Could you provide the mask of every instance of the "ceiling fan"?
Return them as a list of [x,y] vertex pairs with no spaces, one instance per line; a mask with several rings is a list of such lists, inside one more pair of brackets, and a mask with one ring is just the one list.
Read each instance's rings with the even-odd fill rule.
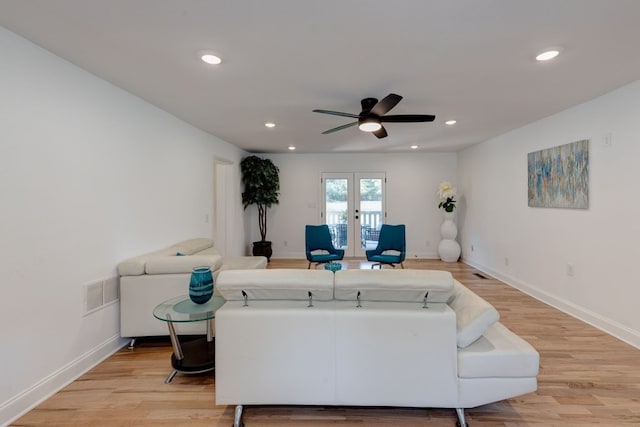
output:
[[314,109],[313,112],[353,118],[358,119],[357,121],[333,128],[321,133],[328,134],[354,126],[357,124],[360,130],[373,133],[378,138],[383,138],[388,135],[386,130],[382,124],[383,122],[394,123],[425,122],[430,122],[435,119],[435,115],[411,115],[407,114],[401,115],[384,115],[397,105],[403,97],[392,93],[381,100],[374,98],[366,98],[361,100],[362,111],[358,114],[354,114],[320,109]]

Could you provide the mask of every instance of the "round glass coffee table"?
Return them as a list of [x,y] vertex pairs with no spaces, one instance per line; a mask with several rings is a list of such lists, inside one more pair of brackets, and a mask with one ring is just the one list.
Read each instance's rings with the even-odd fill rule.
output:
[[[173,353],[171,357],[171,363],[173,370],[165,380],[168,384],[178,372],[195,374],[215,370],[215,341],[212,331],[212,325],[215,313],[227,300],[218,295],[214,295],[206,304],[196,304],[187,296],[179,296],[166,301],[156,306],[153,311],[154,317],[167,323],[173,348]],[[206,321],[206,336],[185,342],[181,344],[175,330],[174,323],[184,323]]]

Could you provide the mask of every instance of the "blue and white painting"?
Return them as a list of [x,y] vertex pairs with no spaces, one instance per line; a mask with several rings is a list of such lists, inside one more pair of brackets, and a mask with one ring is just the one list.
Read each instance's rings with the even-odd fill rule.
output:
[[587,209],[589,205],[588,193],[589,185],[589,140],[583,140],[535,152],[528,153],[528,206],[533,207]]

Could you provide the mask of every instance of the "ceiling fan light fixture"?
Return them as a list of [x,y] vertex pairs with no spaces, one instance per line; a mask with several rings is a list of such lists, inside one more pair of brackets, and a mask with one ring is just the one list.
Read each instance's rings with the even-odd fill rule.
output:
[[372,119],[368,119],[365,121],[363,121],[358,124],[358,126],[361,131],[368,132],[374,132],[379,130],[383,127],[382,126],[380,122]]

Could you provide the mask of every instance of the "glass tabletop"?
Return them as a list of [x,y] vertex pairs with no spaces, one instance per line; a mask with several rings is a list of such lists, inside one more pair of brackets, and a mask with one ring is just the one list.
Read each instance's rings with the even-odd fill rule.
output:
[[190,296],[183,295],[166,301],[156,306],[153,311],[153,314],[157,319],[168,322],[192,322],[208,320],[215,318],[215,312],[227,301],[219,295],[213,295],[211,299],[206,303],[202,304],[197,304],[191,301]]

